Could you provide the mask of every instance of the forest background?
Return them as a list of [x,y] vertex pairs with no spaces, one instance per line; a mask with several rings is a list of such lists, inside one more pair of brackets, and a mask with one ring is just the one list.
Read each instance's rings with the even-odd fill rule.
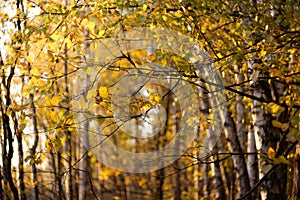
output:
[[[1,150],[0,199],[59,199],[175,199],[276,199],[280,200],[300,198],[300,159],[299,155],[300,123],[300,68],[299,64],[300,12],[300,3],[296,0],[247,0],[243,1],[199,0],[163,0],[159,1],[143,0],[138,1],[132,0],[64,0],[8,0],[0,2],[0,35],[1,39],[0,72],[0,136]],[[207,52],[221,76],[226,94],[226,115],[222,132],[216,144],[206,156],[200,156],[201,141],[196,139],[178,160],[168,166],[151,172],[139,173],[130,173],[114,169],[101,163],[83,144],[78,132],[88,135],[89,119],[80,125],[73,120],[77,112],[71,105],[73,99],[71,94],[76,84],[73,80],[79,73],[90,77],[94,72],[91,68],[92,53],[103,38],[114,38],[117,34],[132,30],[138,27],[162,28],[179,32],[193,38]],[[97,89],[86,93],[87,99],[98,113],[94,116],[100,126],[111,121],[112,113],[111,104],[111,91],[108,85],[115,81],[114,75],[143,64],[144,60],[167,65],[178,71],[193,88],[206,88],[209,84],[198,75],[190,62],[177,55],[157,50],[150,53],[142,49],[128,52],[116,57],[107,66],[113,73],[107,72]],[[174,96],[163,96],[164,87],[149,85],[148,100],[134,102],[130,112],[138,114],[154,106],[164,104],[167,114],[166,124],[158,136],[153,138],[154,142],[143,145],[143,139],[137,138],[133,141],[124,134],[116,134],[111,127],[108,131],[112,142],[135,152],[142,152],[162,148],[174,135],[183,116]],[[198,137],[206,133],[207,123],[213,120],[209,112],[213,109],[210,92],[202,92],[201,102],[197,102],[204,117],[200,116]]]

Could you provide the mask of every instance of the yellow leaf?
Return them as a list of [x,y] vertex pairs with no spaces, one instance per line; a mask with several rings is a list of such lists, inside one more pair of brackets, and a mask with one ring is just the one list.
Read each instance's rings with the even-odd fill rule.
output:
[[142,10],[145,11],[147,10],[147,4],[145,4],[142,6]]
[[103,87],[103,86],[99,88],[99,95],[103,98],[108,98],[109,96],[107,87]]
[[6,113],[7,116],[10,116],[12,114],[12,110],[13,109],[9,108]]
[[181,10],[180,12],[179,10],[175,12],[175,16],[179,18],[183,16],[182,15]]
[[217,56],[218,58],[222,58],[223,57],[221,53],[218,53]]
[[147,181],[146,179],[141,179],[138,181],[138,185],[141,187],[144,186]]
[[89,30],[93,30],[96,25],[95,22],[89,22],[88,25]]
[[289,128],[289,123],[283,123],[281,127],[281,128],[283,131],[287,131]]
[[57,96],[56,96],[52,98],[51,101],[51,105],[58,105],[60,101],[61,97]]
[[100,30],[99,35],[99,36],[103,36],[105,34],[105,30]]
[[152,61],[155,60],[155,56],[156,55],[152,54],[148,56],[148,60]]
[[263,58],[265,56],[267,52],[264,50],[263,49],[260,53],[260,54]]
[[296,48],[292,48],[288,50],[289,53],[294,54],[296,52]]
[[276,158],[273,159],[275,165],[276,164],[289,164],[289,161],[283,156],[278,156],[280,157]]
[[40,74],[39,69],[37,68],[32,68],[30,71],[30,73],[34,76],[39,76]]
[[125,184],[130,184],[131,182],[131,181],[130,177],[126,177],[125,180]]
[[158,104],[159,104],[161,98],[158,93],[151,93],[150,96],[150,100],[151,104],[155,105]]
[[270,147],[267,152],[268,158],[270,158],[272,160],[275,158],[276,154],[276,153],[272,147]]
[[34,59],[33,58],[30,54],[29,56],[27,56],[26,60],[30,63],[32,63]]
[[21,119],[19,123],[22,124],[27,124],[28,122],[25,118],[23,119]]
[[282,123],[277,120],[272,120],[272,125],[277,128],[281,128],[282,124]]
[[272,102],[268,104],[267,107],[267,111],[273,115],[273,116],[277,116],[278,117],[285,109],[285,108],[279,105]]
[[96,163],[97,161],[97,160],[93,155],[90,159],[90,161],[92,165]]
[[90,101],[94,101],[95,97],[96,97],[97,93],[96,91],[91,89],[91,90],[88,91],[87,95],[87,99]]
[[12,103],[12,108],[14,111],[18,111],[22,109],[22,107],[16,103]]
[[164,21],[167,21],[167,16],[163,15],[162,17]]
[[50,59],[54,57],[53,52],[49,50],[47,51],[47,55]]
[[88,23],[88,18],[87,20],[86,18],[82,20],[81,24],[84,26],[88,25],[89,21]]

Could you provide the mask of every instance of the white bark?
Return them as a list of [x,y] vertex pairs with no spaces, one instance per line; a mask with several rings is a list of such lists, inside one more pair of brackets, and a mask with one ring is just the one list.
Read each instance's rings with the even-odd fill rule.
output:
[[[251,150],[266,152],[268,152],[267,151],[266,147],[262,149],[262,140],[265,136],[265,134],[263,126],[264,126],[266,122],[264,118],[264,111],[261,106],[262,106],[260,102],[255,100],[253,100],[252,106],[252,110],[253,132],[250,132],[249,139],[249,148],[250,152],[252,152]],[[252,176],[256,173],[256,169],[253,168],[254,160],[255,160],[254,155],[250,155],[248,160],[249,164],[248,166],[250,167],[249,170],[252,178],[251,183],[254,184],[254,181],[258,178]],[[256,89],[253,93],[253,96],[260,98],[262,97],[262,93],[260,89]],[[264,173],[263,175],[262,167],[263,163],[258,163],[259,165],[259,179],[263,178]],[[260,194],[262,199],[266,199],[266,193],[262,190]]]
[[[247,148],[247,131],[245,125],[245,110],[243,102],[243,96],[239,95],[237,97],[236,110],[237,128],[237,132],[238,136],[241,146],[243,152],[246,152]],[[236,83],[239,84],[243,82],[244,80],[244,73],[241,71],[240,70],[238,65],[235,65],[234,68],[236,74],[235,75]],[[238,90],[242,92],[243,92],[243,90],[241,86]]]

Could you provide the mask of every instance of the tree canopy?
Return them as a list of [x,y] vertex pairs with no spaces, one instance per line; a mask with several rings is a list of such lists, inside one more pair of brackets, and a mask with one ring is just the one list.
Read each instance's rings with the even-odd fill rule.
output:
[[[299,147],[300,133],[300,68],[299,64],[300,28],[300,3],[296,0],[245,1],[191,0],[163,0],[159,1],[141,0],[64,0],[9,0],[0,2],[0,70],[0,140],[1,144],[0,175],[0,199],[175,199],[300,199],[299,185],[300,171]],[[166,147],[171,141],[176,147],[164,154],[158,154],[153,160],[178,155],[167,164],[162,165],[151,172],[136,169],[134,174],[123,169],[138,158],[125,156],[115,169],[107,163],[116,163],[123,154],[114,154],[113,147],[117,146],[133,154],[153,152]],[[152,44],[135,40],[135,30],[154,30]],[[202,60],[192,53],[198,44],[201,50]],[[111,150],[101,149],[105,140],[111,142]],[[193,141],[185,148],[184,144],[191,136]],[[221,130],[217,138],[213,137],[217,130]],[[127,47],[126,37],[132,39]]]

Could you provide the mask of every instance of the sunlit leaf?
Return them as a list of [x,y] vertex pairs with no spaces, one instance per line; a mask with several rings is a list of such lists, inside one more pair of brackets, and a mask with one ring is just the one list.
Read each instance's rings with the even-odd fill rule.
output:
[[267,111],[273,115],[274,116],[279,116],[285,109],[285,108],[279,105],[272,102],[268,104],[267,107]]

